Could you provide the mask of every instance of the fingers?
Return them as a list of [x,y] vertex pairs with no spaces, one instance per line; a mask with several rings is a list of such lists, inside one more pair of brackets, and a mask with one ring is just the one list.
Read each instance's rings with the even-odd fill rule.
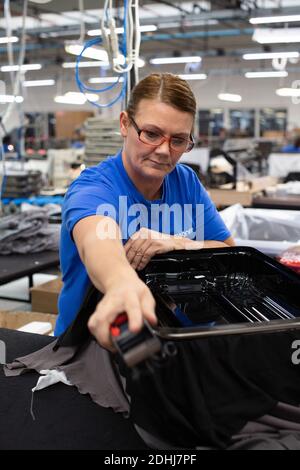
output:
[[140,259],[143,255],[148,240],[144,239],[140,239],[134,240],[130,239],[126,244],[125,246],[125,250],[127,258],[129,262],[132,266],[135,269],[134,265],[138,264]]
[[113,306],[113,299],[104,297],[101,302],[99,302],[95,311],[89,320],[88,327],[97,340],[103,347],[112,351],[114,350],[111,338],[110,327],[116,318],[121,313],[126,313],[128,318],[128,325],[131,332],[136,333],[143,327],[143,318],[147,319],[153,325],[157,323],[155,312],[155,301],[149,289],[145,285],[140,291],[140,293],[135,292],[127,293],[123,303],[118,300]]
[[110,330],[110,326],[119,313],[121,312],[110,310],[105,305],[103,299],[97,306],[96,310],[90,318],[88,322],[88,327],[91,332],[98,342],[105,348],[113,351],[114,349],[111,339]]
[[133,332],[137,332],[142,328],[143,322],[143,318],[142,311],[139,299],[137,295],[132,295],[127,298],[125,305],[125,311],[127,315],[128,318],[129,330]]
[[154,325],[158,324],[157,323],[157,318],[155,312],[155,301],[153,296],[150,291],[151,290],[148,290],[143,297],[141,304],[144,318],[151,324]]

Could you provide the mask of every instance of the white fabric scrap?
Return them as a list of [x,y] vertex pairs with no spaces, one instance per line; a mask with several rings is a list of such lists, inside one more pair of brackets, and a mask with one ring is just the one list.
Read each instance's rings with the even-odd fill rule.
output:
[[32,389],[31,410],[31,414],[34,421],[35,417],[33,411],[33,402],[34,392],[38,391],[60,382],[65,384],[69,386],[73,386],[73,385],[67,378],[64,372],[55,369],[51,370],[41,370],[40,372],[41,376],[38,380],[36,386]]

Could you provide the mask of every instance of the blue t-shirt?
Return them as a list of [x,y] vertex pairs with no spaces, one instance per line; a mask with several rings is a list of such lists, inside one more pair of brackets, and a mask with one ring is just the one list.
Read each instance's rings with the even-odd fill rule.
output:
[[283,152],[290,153],[299,153],[300,151],[300,147],[297,147],[293,144],[289,144],[285,146],[284,146],[281,151]]
[[203,240],[217,240],[222,241],[228,238],[230,234],[203,186],[192,169],[182,164],[177,164],[173,171],[164,178],[161,199],[152,201],[146,200],[133,183],[124,169],[121,152],[113,157],[109,157],[98,165],[84,170],[81,174],[71,185],[66,194],[63,206],[60,251],[60,259],[64,285],[59,297],[58,306],[59,313],[56,325],[55,335],[61,335],[74,319],[81,305],[90,282],[85,268],[79,256],[78,251],[72,237],[72,232],[76,223],[85,217],[95,215],[107,215],[115,219],[121,229],[124,244],[131,235],[142,227],[147,227],[160,232],[175,235],[185,236],[191,239]]

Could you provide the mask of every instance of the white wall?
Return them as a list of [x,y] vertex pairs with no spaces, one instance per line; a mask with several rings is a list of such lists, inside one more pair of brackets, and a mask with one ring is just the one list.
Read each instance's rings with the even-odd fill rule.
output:
[[[195,94],[199,108],[203,108],[220,107],[225,109],[236,108],[242,108],[281,107],[288,109],[288,116],[289,128],[300,127],[300,104],[293,104],[291,98],[278,97],[275,93],[276,89],[282,87],[290,87],[294,81],[300,78],[298,74],[289,74],[288,78],[284,79],[249,79],[239,76],[230,76],[224,77],[214,76],[202,81],[191,81],[189,82]],[[88,104],[79,106],[56,104],[53,100],[54,95],[58,93],[55,86],[54,87],[28,88],[26,90],[27,95],[24,102],[24,108],[26,112],[54,112],[60,110],[94,110],[94,107]],[[243,99],[240,103],[231,103],[218,100],[217,95],[223,91],[237,93],[241,94]],[[121,107],[119,103],[110,108],[101,111],[102,115],[112,118],[118,117]],[[65,82],[63,86],[62,92],[70,90],[77,91],[74,79],[74,71],[70,70],[69,81]],[[115,95],[106,93],[100,98],[102,103],[110,100]]]

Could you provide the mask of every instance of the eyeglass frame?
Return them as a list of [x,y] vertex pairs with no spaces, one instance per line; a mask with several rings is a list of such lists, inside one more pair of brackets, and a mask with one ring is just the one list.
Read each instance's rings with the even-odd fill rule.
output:
[[[145,142],[141,140],[140,135],[146,129],[143,129],[139,128],[135,121],[132,117],[129,117],[129,118],[133,125],[138,135],[140,142],[141,142],[152,147],[158,147],[164,143],[166,140],[169,144],[169,148],[171,149],[175,152],[180,152],[172,147],[170,144],[171,144],[171,140],[174,136],[169,137],[165,137],[163,134],[159,134],[159,132],[156,132],[161,136],[163,140],[160,144],[151,144],[147,142]],[[191,148],[182,152],[183,153],[187,153],[189,152],[194,148],[195,142],[193,138],[192,134],[190,134],[190,140],[182,138],[184,140],[191,144]]]

